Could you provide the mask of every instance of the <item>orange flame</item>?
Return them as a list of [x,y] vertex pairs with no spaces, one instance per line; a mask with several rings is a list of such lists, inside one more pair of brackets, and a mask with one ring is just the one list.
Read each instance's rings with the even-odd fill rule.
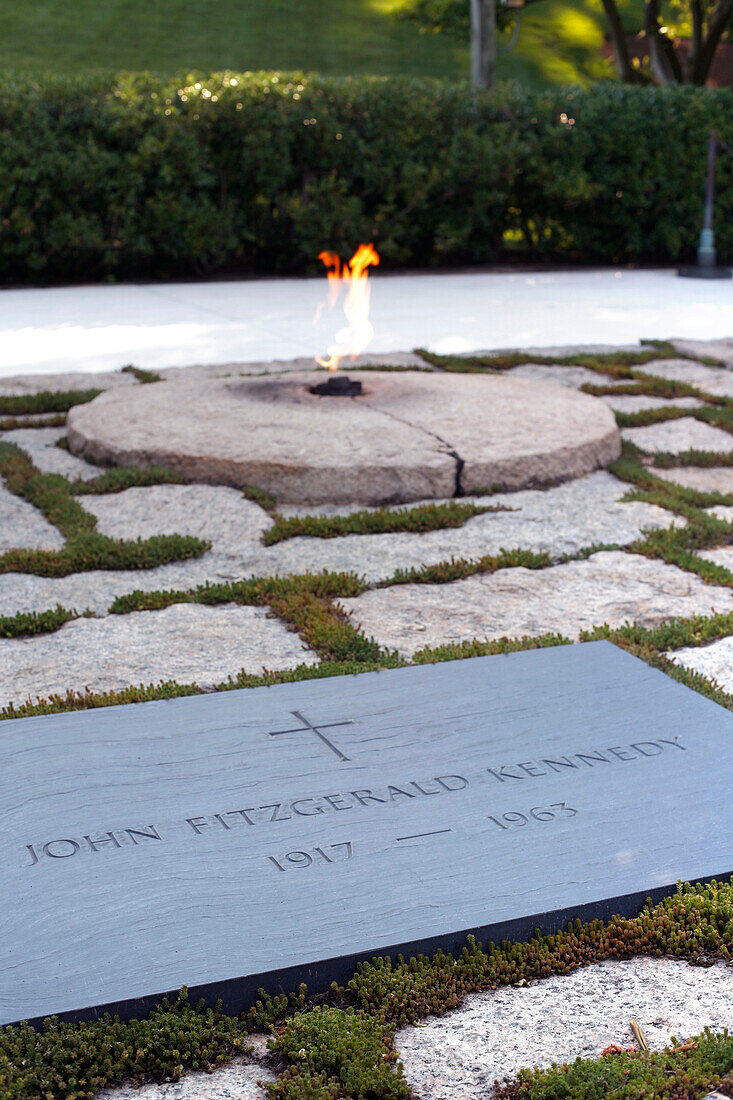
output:
[[374,330],[369,320],[371,287],[368,277],[368,267],[379,265],[379,256],[372,244],[367,245],[361,244],[348,263],[341,263],[339,256],[334,253],[323,251],[318,258],[326,265],[329,285],[329,308],[333,308],[344,285],[348,290],[344,305],[344,311],[348,324],[336,334],[335,343],[328,348],[328,358],[316,357],[316,361],[330,371],[336,371],[342,358],[348,355],[353,359],[368,346],[374,336]]

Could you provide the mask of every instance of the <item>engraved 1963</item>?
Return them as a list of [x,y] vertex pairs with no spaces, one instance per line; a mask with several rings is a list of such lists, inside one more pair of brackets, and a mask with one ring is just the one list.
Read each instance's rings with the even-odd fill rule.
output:
[[500,819],[491,815],[487,818],[501,829],[506,830],[511,828],[523,827],[532,821],[543,822],[549,822],[557,819],[570,818],[577,814],[578,810],[568,806],[563,802],[534,807],[525,812],[511,811],[502,814]]
[[352,858],[352,842],[343,842],[321,847],[316,847],[307,851],[299,850],[289,852],[279,858],[272,856],[267,857],[274,866],[280,871],[285,871],[289,869],[309,867],[317,863],[332,863]]

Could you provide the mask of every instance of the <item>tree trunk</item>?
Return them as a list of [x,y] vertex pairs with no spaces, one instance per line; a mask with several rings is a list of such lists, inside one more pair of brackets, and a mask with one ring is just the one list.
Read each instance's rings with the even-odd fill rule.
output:
[[649,46],[650,60],[653,75],[660,84],[671,83],[681,83],[683,79],[682,67],[674,49],[672,42],[660,31],[660,19],[659,0],[647,0],[645,7],[645,32]]
[[614,52],[614,57],[618,76],[621,81],[628,83],[647,83],[646,79],[632,66],[620,14],[615,0],[602,0],[610,37]]
[[490,88],[494,85],[496,65],[496,0],[471,0],[471,77],[473,85],[480,88]]
[[691,14],[692,34],[688,54],[684,66],[684,77],[685,83],[695,83],[695,74],[698,67],[703,43],[704,20],[702,6],[702,0],[691,0],[690,10]]
[[709,19],[707,31],[695,60],[692,75],[692,82],[696,84],[705,84],[708,77],[716,51],[721,39],[728,27],[733,13],[733,0],[719,0]]

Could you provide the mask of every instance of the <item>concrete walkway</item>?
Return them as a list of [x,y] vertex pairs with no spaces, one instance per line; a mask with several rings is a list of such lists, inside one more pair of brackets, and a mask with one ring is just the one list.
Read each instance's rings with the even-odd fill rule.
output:
[[[145,368],[266,360],[322,354],[343,322],[340,304],[314,325],[316,309],[326,296],[325,278],[80,287],[0,291],[0,378],[25,373],[114,369],[129,363]],[[375,329],[371,352],[403,350],[422,345],[439,352],[593,344],[633,344],[642,338],[680,337],[706,339],[733,335],[733,282],[680,279],[673,270],[639,271],[606,269],[570,272],[386,275],[377,271],[373,284],[372,319]]]

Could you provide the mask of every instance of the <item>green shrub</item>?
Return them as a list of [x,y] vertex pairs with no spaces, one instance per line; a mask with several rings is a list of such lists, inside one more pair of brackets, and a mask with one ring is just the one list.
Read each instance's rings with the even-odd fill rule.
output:
[[0,638],[25,637],[38,634],[54,632],[66,623],[78,617],[76,611],[68,610],[57,604],[55,608],[40,612],[20,612],[12,616],[0,616]]
[[687,1043],[673,1045],[660,1052],[610,1050],[597,1059],[576,1059],[572,1064],[554,1065],[547,1069],[522,1070],[515,1080],[506,1082],[493,1093],[494,1100],[601,1100],[611,1095],[614,1100],[681,1100],[688,1097],[702,1097],[708,1090],[722,1086],[726,1090],[718,1095],[730,1095],[733,1087],[733,1037],[726,1031],[716,1035],[707,1029]]
[[[4,481],[10,491],[37,507],[49,522],[55,525],[66,540],[61,550],[11,549],[0,555],[0,573],[26,572],[49,577],[62,577],[79,571],[130,569],[148,569],[171,562],[199,556],[211,547],[211,543],[194,537],[174,534],[154,536],[148,539],[122,540],[105,536],[96,531],[97,517],[85,511],[73,496],[74,486],[62,475],[40,472],[25,452],[13,444],[0,441],[0,481]],[[115,486],[114,470],[110,475],[112,487],[106,486],[106,491],[114,491],[126,485]],[[154,468],[155,477],[160,480],[159,472]],[[129,471],[120,470],[123,478]]]
[[393,1100],[409,1096],[409,1089],[402,1075],[402,1067],[392,1068],[398,1057],[390,1047],[393,1030],[362,1013],[330,1007],[322,1007],[290,1017],[281,1034],[270,1046],[294,1067],[267,1089],[270,1098],[291,1098],[301,1100],[323,1100],[345,1096],[361,1100],[377,1097]]
[[252,1051],[246,1044],[246,1034],[236,1020],[216,1010],[189,1006],[184,989],[173,1005],[163,1000],[145,1019],[126,1022],[107,1015],[91,1023],[61,1023],[54,1017],[49,1017],[39,1029],[24,1025],[0,1028],[0,1094],[4,1100],[90,1100],[103,1087],[130,1078],[138,1084],[148,1080],[177,1080],[189,1069],[212,1069],[237,1054]]
[[[348,255],[359,241],[375,241],[385,267],[483,263],[497,258],[505,240],[536,255],[587,261],[671,261],[693,253],[700,224],[707,134],[711,126],[733,143],[733,92],[723,89],[633,87],[612,83],[534,93],[511,85],[477,95],[465,84],[406,78],[334,78],[274,73],[220,74],[169,81],[146,74],[23,77],[0,74],[0,282],[25,283],[238,271],[292,272],[318,269],[316,257],[323,247]],[[733,162],[725,156],[718,161],[717,227],[720,256],[733,255]]]
[[[64,413],[74,406],[91,401],[103,391],[93,388],[84,390],[72,391],[46,391],[38,393],[15,395],[0,395],[0,414],[14,416],[29,414]],[[0,96],[0,114],[2,110],[2,100]],[[2,210],[1,199],[0,200],[0,210]],[[3,138],[0,134],[0,144]],[[45,426],[50,422],[46,421]]]
[[487,512],[506,511],[511,510],[504,506],[484,506],[452,501],[440,504],[425,504],[412,507],[367,509],[358,510],[345,515],[305,515],[286,517],[277,514],[274,524],[262,536],[263,545],[271,545],[284,540],[302,536],[328,539],[354,534],[370,534],[404,532],[419,533],[448,528],[460,527],[469,519]]

